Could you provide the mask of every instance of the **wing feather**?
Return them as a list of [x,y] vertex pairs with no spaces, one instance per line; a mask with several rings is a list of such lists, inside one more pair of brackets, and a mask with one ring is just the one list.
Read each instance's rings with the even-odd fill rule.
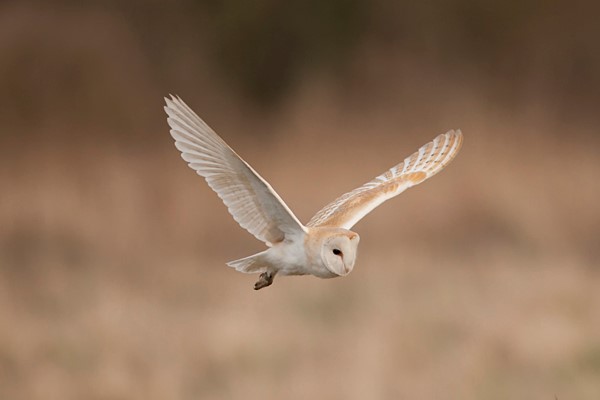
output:
[[407,189],[422,182],[438,173],[449,164],[461,148],[463,137],[460,130],[452,130],[438,136],[432,141],[426,144],[402,162],[360,187],[339,197],[319,211],[308,223],[307,227],[325,226],[340,227],[349,229],[372,210],[387,200],[398,195]]
[[209,185],[224,202],[233,218],[244,228],[260,240],[270,245],[284,240],[286,236],[307,232],[305,228],[269,184],[241,158],[199,117],[178,97],[171,96],[171,98],[165,98],[166,103],[165,110],[168,115],[168,122],[171,128],[170,132],[175,141],[175,145],[188,165],[200,175],[204,177]]

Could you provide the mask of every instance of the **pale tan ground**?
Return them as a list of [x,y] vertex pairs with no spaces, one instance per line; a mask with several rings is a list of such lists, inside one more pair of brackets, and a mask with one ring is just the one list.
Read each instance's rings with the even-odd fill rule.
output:
[[[184,165],[169,139],[148,151],[87,144],[53,148],[51,144],[4,153],[1,160],[0,255],[0,398],[5,399],[307,399],[516,399],[597,399],[600,395],[600,280],[599,259],[600,213],[597,201],[600,166],[594,146],[555,139],[542,124],[512,121],[510,125],[464,101],[462,115],[465,144],[457,159],[440,175],[384,205],[355,227],[362,237],[357,267],[348,278],[324,281],[309,277],[276,279],[274,286],[256,293],[252,288],[255,276],[238,274],[223,263],[261,249],[261,245],[237,226],[205,183]],[[372,178],[439,133],[425,121],[422,128],[381,123],[365,135],[364,117],[350,115],[342,125],[344,111],[328,114],[330,100],[309,89],[283,113],[279,124],[287,130],[285,138],[268,144],[236,139],[231,144],[269,180],[303,221],[333,197]],[[585,128],[572,134],[586,135]]]

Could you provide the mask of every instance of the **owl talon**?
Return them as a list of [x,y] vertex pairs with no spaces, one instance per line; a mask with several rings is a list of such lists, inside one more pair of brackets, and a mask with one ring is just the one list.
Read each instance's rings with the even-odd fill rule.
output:
[[265,272],[260,275],[259,279],[255,284],[253,289],[258,290],[271,285],[273,281],[274,275],[268,272]]

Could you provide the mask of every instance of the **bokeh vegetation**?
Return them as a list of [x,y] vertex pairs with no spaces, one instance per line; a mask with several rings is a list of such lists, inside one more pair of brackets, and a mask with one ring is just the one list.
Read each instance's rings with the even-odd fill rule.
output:
[[[356,399],[507,399],[597,399],[600,395],[600,249],[598,105],[600,101],[599,7],[595,2],[458,0],[409,2],[349,0],[318,1],[29,1],[0,3],[0,295],[0,399]],[[373,212],[355,228],[361,236],[358,265],[345,279],[284,278],[259,293],[251,289],[254,278],[225,268],[224,263],[263,248],[232,221],[216,195],[182,162],[167,132],[162,96],[178,93],[275,187],[303,222],[332,198],[367,181],[446,129],[462,128],[466,145],[448,170]]]

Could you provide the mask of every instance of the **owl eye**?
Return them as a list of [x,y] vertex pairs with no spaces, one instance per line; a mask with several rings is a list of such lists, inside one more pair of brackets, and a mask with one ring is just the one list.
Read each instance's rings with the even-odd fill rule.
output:
[[333,253],[334,255],[338,255],[338,256],[342,254],[342,252],[338,249],[333,249]]

